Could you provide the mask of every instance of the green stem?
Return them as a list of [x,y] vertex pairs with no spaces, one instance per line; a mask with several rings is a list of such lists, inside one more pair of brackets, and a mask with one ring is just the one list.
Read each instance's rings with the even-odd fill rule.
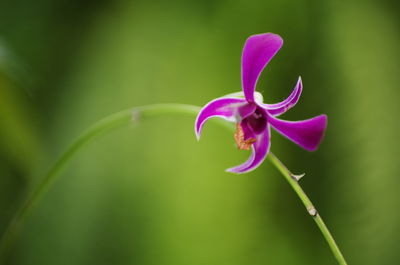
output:
[[289,183],[296,193],[306,208],[309,213],[313,218],[331,249],[332,252],[340,265],[348,265],[345,259],[328,228],[314,206],[311,201],[306,194],[299,184],[299,179],[304,175],[293,175],[290,171],[274,154],[270,153],[268,156],[269,159],[285,178]]
[[[183,104],[155,104],[126,110],[110,115],[91,126],[77,138],[52,166],[40,184],[32,193],[23,204],[10,223],[3,235],[0,242],[0,262],[4,260],[8,251],[16,237],[17,232],[25,219],[34,207],[56,179],[59,173],[80,149],[96,137],[115,128],[144,119],[167,114],[180,114],[197,115],[201,107]],[[291,185],[313,217],[329,245],[333,253],[341,265],[347,265],[341,253],[329,231],[309,199],[299,185],[293,174],[271,153],[268,156],[269,160],[274,164]]]
[[21,226],[24,220],[40,199],[47,191],[65,165],[70,161],[79,150],[96,137],[115,128],[134,122],[155,116],[170,114],[186,114],[195,115],[199,112],[200,108],[196,106],[181,104],[155,104],[129,109],[110,115],[94,124],[81,134],[58,159],[50,169],[36,189],[30,194],[17,212],[2,236],[0,243],[0,264],[4,261],[8,252],[16,237],[17,233]]

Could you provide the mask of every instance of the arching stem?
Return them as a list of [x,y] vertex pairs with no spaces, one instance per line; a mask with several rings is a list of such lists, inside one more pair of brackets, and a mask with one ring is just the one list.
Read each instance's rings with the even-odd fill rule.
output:
[[[2,236],[0,243],[0,262],[4,261],[9,249],[16,237],[18,231],[26,218],[40,199],[47,191],[56,179],[60,172],[79,150],[96,137],[115,128],[155,116],[177,114],[197,115],[201,107],[183,104],[154,104],[125,110],[111,115],[99,121],[90,127],[77,138],[52,166],[41,182],[27,198],[18,212],[17,212]],[[282,163],[282,162],[271,153],[267,157],[277,168],[288,181],[306,207],[311,216],[313,217],[340,265],[347,265],[347,264],[336,243],[322,219],[311,202],[298,183],[298,176],[293,175]],[[220,123],[226,125],[226,123]]]

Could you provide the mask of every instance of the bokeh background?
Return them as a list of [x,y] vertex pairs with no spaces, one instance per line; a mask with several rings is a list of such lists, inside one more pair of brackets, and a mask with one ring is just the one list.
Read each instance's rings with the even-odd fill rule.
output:
[[[303,119],[322,113],[329,114],[329,126],[324,142],[316,153],[308,153],[276,133],[272,135],[272,150],[293,172],[306,174],[301,183],[330,228],[350,265],[391,265],[400,263],[399,147],[400,21],[398,0],[333,1],[302,0],[265,1],[247,0],[229,1],[137,0],[133,1],[27,0],[0,1],[0,234],[4,230],[14,212],[26,196],[40,181],[48,168],[82,130],[106,115],[129,107],[153,103],[172,102],[202,105],[216,97],[240,90],[240,57],[243,44],[248,35],[266,32],[279,33],[286,43],[261,76],[257,88],[271,104],[282,99],[290,93],[299,75],[303,77],[304,89],[300,103],[285,115],[285,119]],[[228,174],[223,170],[247,160],[249,152],[236,150],[232,133],[211,121],[205,128],[202,140],[197,143],[193,130],[194,118],[173,116],[154,119],[116,130],[94,141],[76,156],[28,219],[5,264],[31,265],[56,264],[224,265],[271,264],[337,264],[321,234],[286,181],[268,161],[252,173],[241,175]]]

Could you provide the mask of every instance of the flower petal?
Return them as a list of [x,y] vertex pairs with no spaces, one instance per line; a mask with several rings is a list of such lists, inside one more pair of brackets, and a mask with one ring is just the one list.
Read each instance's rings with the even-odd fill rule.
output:
[[256,83],[258,79],[260,74],[265,67],[272,58],[278,51],[281,47],[283,43],[282,38],[278,35],[270,33],[265,33],[251,36],[247,39],[243,49],[242,58],[242,86],[245,97],[249,102],[254,102],[254,94]]
[[298,101],[300,97],[302,91],[302,87],[303,87],[301,78],[300,76],[295,87],[290,95],[284,101],[274,104],[263,104],[262,106],[267,109],[270,114],[274,116],[278,116],[284,113],[295,105]]
[[327,115],[320,115],[313,118],[305,120],[299,121],[288,121],[282,120],[269,116],[268,121],[273,128],[289,139],[303,148],[309,151],[315,151],[319,145],[323,138],[326,129],[327,123]]
[[239,174],[249,172],[255,169],[263,162],[269,151],[270,147],[270,128],[271,127],[267,126],[263,133],[260,134],[256,136],[256,141],[252,146],[252,153],[249,159],[244,163],[238,166],[231,168],[227,169],[226,171]]
[[249,125],[249,123],[245,120],[240,122],[240,126],[242,129],[244,137],[244,140],[247,140],[251,138],[256,139],[257,137],[257,136],[254,132]]
[[235,98],[219,98],[210,102],[200,110],[195,123],[195,132],[198,140],[200,137],[201,131],[204,124],[209,118],[214,117],[219,117],[229,121],[236,122],[248,116],[254,112],[256,105],[248,103],[245,99]]

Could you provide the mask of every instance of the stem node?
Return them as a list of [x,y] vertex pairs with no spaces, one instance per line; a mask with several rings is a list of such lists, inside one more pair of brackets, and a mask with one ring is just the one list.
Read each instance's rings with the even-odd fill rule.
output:
[[133,109],[132,112],[131,121],[134,123],[138,122],[140,120],[141,116],[141,114],[139,110],[135,109]]
[[305,176],[305,173],[297,175],[296,175],[292,173],[290,173],[290,175],[292,178],[293,179],[297,182],[303,177]]
[[313,217],[317,216],[318,213],[315,207],[313,206],[311,206],[307,208],[309,214]]

